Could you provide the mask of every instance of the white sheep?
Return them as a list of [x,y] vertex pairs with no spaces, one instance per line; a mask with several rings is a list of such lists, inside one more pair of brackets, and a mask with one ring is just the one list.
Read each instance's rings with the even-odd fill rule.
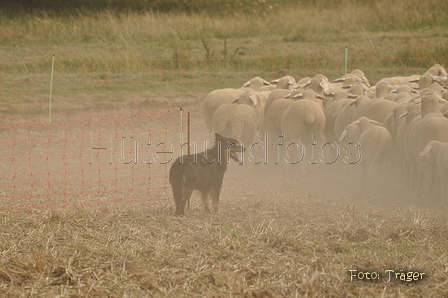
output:
[[432,182],[431,180],[434,179],[434,173],[428,165],[427,163],[421,162],[420,154],[429,141],[434,140],[438,140],[444,142],[448,142],[448,119],[441,114],[439,106],[439,98],[431,89],[423,94],[421,101],[421,118],[412,129],[410,137],[410,144],[411,158],[414,158],[418,168],[418,181],[417,188],[419,193],[423,194],[427,197],[430,195]]
[[[307,99],[303,99],[297,101],[290,105],[288,109],[283,113],[281,124],[281,129],[285,136],[285,140],[286,146],[290,146],[291,143],[301,147],[302,153],[302,158],[298,160],[290,160],[291,163],[300,163],[303,170],[306,162],[302,160],[306,151],[307,157],[311,157],[311,147],[313,143],[318,144],[323,144],[323,132],[325,125],[325,115],[319,103],[315,101]],[[284,148],[288,150],[292,148]],[[307,147],[309,150],[305,151]],[[304,149],[303,145],[306,146]]]
[[248,91],[242,94],[229,104],[224,104],[218,107],[213,116],[212,121],[212,133],[218,133],[224,136],[234,138],[241,141],[246,146],[250,146],[258,129],[263,109],[263,106],[260,98],[253,92]]
[[354,143],[359,141],[360,135],[366,131],[370,128],[374,126],[382,126],[382,124],[372,119],[363,116],[349,124],[342,133],[338,141],[342,141],[346,138],[348,142],[350,142]]
[[342,133],[349,124],[353,122],[353,116],[358,106],[362,105],[371,100],[368,96],[363,95],[358,97],[348,102],[344,102],[338,109],[335,113],[336,118],[334,126],[335,134],[336,138],[339,139]]
[[301,85],[297,84],[298,87],[305,89],[311,89],[316,92],[316,93],[321,95],[325,95],[330,93],[330,85],[329,81],[327,77],[321,74],[316,74],[311,80],[305,84],[301,84]]
[[408,84],[402,84],[395,90],[396,95],[394,99],[395,102],[400,103],[406,104],[412,101],[414,95],[418,94],[418,92]]
[[354,83],[355,82],[361,82],[367,85],[368,86],[370,86],[368,79],[366,78],[364,73],[363,71],[359,69],[356,69],[351,72],[343,76],[332,81],[333,82],[342,82],[347,86]]
[[288,75],[276,80],[270,82],[273,82],[277,84],[275,89],[270,93],[266,101],[265,108],[265,112],[275,100],[282,98],[291,93],[291,92],[294,88],[296,83],[296,81],[293,77]]
[[[356,98],[356,96],[350,94],[345,91],[340,91],[333,94],[327,102],[324,109],[324,112],[326,119],[324,131],[325,141],[333,146],[333,144],[337,145],[338,141],[338,136],[337,138],[334,129],[337,116],[336,111],[345,103],[351,102],[353,98]],[[331,158],[336,158],[336,152],[330,148],[330,145],[325,147],[328,150],[325,154]]]
[[[422,162],[426,163],[428,167],[432,168],[434,172],[436,172],[430,186],[431,196],[439,197],[445,200],[447,199],[448,192],[448,184],[446,183],[448,180],[448,143],[437,141],[439,140],[431,140],[426,146],[420,154],[422,158]],[[446,200],[442,203],[447,203]]]
[[435,77],[447,77],[448,75],[447,71],[446,70],[443,66],[439,64],[435,64],[426,71],[425,74],[429,74]]
[[341,134],[340,141],[347,139],[348,142],[353,143],[359,143],[360,145],[361,158],[360,165],[360,185],[359,190],[362,194],[367,191],[371,185],[367,185],[367,176],[378,175],[381,171],[386,172],[387,165],[391,164],[393,153],[393,142],[392,137],[389,132],[381,123],[363,116],[358,119],[347,126],[343,133]]
[[369,101],[362,105],[358,106],[355,112],[354,112],[352,120],[356,120],[363,116],[364,116],[370,119],[375,120],[383,124],[388,115],[396,106],[400,105],[399,103],[385,99],[374,99]]
[[269,82],[258,76],[255,77],[243,84],[242,88],[246,88],[245,92],[246,91],[257,91],[264,86],[271,86],[271,84]]
[[300,89],[296,89],[285,97],[277,100],[273,102],[266,112],[264,116],[264,132],[267,133],[268,137],[272,140],[276,138],[282,134],[281,123],[284,112],[296,101],[305,99],[317,102],[323,110],[322,101],[326,98],[317,94],[313,90],[309,89],[302,92]]
[[408,76],[399,76],[384,78],[378,81],[376,85],[377,85],[383,82],[387,83],[391,85],[400,85],[405,83],[409,83],[420,79],[420,75],[412,75]]
[[[381,181],[383,185],[389,176],[394,154],[393,141],[389,132],[384,126],[372,126],[360,135],[359,139],[360,147],[360,151],[362,155],[361,164],[361,178],[360,189],[362,192],[367,191],[372,186],[367,184],[367,182]],[[382,179],[375,179],[381,176],[382,176]],[[367,179],[368,176],[372,178]]]
[[212,128],[212,119],[213,115],[219,106],[223,104],[230,103],[237,97],[241,94],[247,91],[257,91],[260,87],[270,83],[259,77],[254,77],[243,85],[241,88],[227,88],[214,90],[211,92],[204,98],[203,103],[204,120],[209,133],[211,132]]
[[[268,95],[265,103],[264,114],[266,114],[272,103],[279,99],[283,98],[291,93],[294,89],[296,82],[296,80],[291,76],[288,75],[274,81],[270,81],[277,84],[276,88]],[[260,129],[260,133],[262,137],[266,132],[266,119],[262,119]]]

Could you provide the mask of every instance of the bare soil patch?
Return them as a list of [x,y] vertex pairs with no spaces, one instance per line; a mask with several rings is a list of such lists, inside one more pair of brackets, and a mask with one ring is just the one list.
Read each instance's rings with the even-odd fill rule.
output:
[[[192,206],[183,218],[174,216],[174,201],[164,201],[155,207],[147,202],[127,206],[114,204],[91,207],[80,205],[73,209],[29,210],[2,211],[0,226],[0,296],[7,297],[276,297],[445,297],[448,293],[446,281],[448,261],[447,255],[448,221],[446,210],[440,209],[436,204],[417,199],[405,189],[402,177],[390,177],[390,184],[363,198],[358,195],[356,172],[330,165],[314,165],[305,176],[294,166],[286,167],[247,163],[241,167],[232,162],[225,177],[221,200],[221,214],[203,213],[198,196],[192,197]],[[188,108],[192,114],[192,139],[199,143],[207,139],[199,104],[191,104]],[[141,113],[142,109],[124,108],[117,111],[98,111],[99,115],[116,115]],[[422,279],[407,281],[399,280],[406,272],[424,273]],[[359,280],[358,273],[362,272],[378,273],[376,280]],[[162,110],[177,104],[173,101],[150,111]],[[83,115],[73,114],[65,119],[79,119]]]

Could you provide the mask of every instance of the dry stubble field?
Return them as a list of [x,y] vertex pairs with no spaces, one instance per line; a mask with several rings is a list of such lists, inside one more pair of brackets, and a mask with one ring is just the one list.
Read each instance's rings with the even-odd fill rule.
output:
[[[155,208],[149,202],[128,206],[110,204],[99,207],[86,207],[80,204],[70,210],[60,209],[25,211],[1,211],[0,244],[0,296],[5,297],[441,297],[448,295],[447,274],[448,217],[446,211],[416,198],[403,187],[403,180],[391,177],[391,186],[383,188],[363,199],[357,195],[356,174],[327,165],[312,166],[309,174],[304,176],[293,166],[281,167],[250,164],[239,166],[232,162],[226,175],[221,198],[221,214],[204,214],[197,196],[192,199],[192,209],[187,210],[185,218],[173,216],[174,202],[168,200]],[[192,114],[192,140],[203,140],[206,136],[199,101],[181,102]],[[161,100],[157,109],[164,110],[176,106],[177,102]],[[114,111],[127,115],[141,112],[141,109],[128,108]],[[370,272],[374,280],[358,280],[358,272]],[[96,112],[98,117],[112,114],[109,110]],[[64,115],[66,121],[72,117],[78,119],[84,115]],[[408,272],[419,272],[415,275],[402,274]]]

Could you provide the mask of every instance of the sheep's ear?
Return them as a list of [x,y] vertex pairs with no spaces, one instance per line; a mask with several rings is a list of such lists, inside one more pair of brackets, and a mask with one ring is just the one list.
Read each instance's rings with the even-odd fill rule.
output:
[[361,122],[360,121],[359,119],[354,121],[350,124],[353,125],[357,125]]
[[293,97],[293,99],[303,98],[303,92],[301,93],[295,94]]
[[347,97],[347,98],[351,99],[355,99],[358,98],[358,95],[354,95],[349,93]]
[[420,154],[420,156],[426,155],[432,148],[432,144],[430,144],[426,146]]
[[384,123],[386,123],[391,117],[392,119],[392,117],[394,113],[394,111],[391,111],[386,117]]
[[289,97],[293,94],[291,93],[290,93],[285,96],[283,97],[286,98],[291,98]]
[[347,134],[347,130],[344,130],[341,135],[339,139],[339,141],[341,141],[345,138]]
[[325,97],[321,95],[316,93],[315,95],[317,99],[326,100],[327,100]]
[[413,80],[407,81],[413,83],[418,83],[420,81],[421,77],[418,78]]
[[276,84],[278,83],[280,79],[275,79],[277,80],[273,80],[269,83]]
[[324,88],[328,87],[327,83],[323,78],[322,80],[320,80],[319,84],[322,88],[326,89]]
[[439,82],[438,83],[443,85],[444,84],[447,82],[447,78],[442,76],[437,76],[433,79],[435,82]]
[[347,79],[343,77],[339,78],[338,78],[332,81],[333,82],[343,82]]
[[218,140],[222,140],[223,138],[223,136],[218,133],[215,133],[215,139]]
[[340,87],[343,89],[349,89],[354,85],[346,85],[344,86]]
[[247,87],[250,86],[251,82],[251,80],[247,81],[247,82],[243,84],[243,87]]
[[255,94],[251,94],[249,97],[254,104],[254,108],[255,107],[259,104],[259,99],[257,95]]
[[297,85],[299,86],[297,87],[304,88],[308,87],[311,83],[311,79],[310,79],[304,83],[300,85]]
[[326,81],[327,80],[322,79],[319,84],[323,89],[325,94],[329,93],[329,87]]
[[238,103],[238,102],[240,98],[239,95],[238,97],[234,99],[231,103],[234,104]]
[[375,120],[370,119],[369,121],[371,124],[375,124],[381,126],[383,126],[383,124]]
[[268,81],[264,80],[263,81],[263,85],[271,86],[269,85],[271,85]]
[[362,78],[362,79],[365,84],[370,87],[370,84],[368,80],[364,75]]
[[400,119],[408,115],[408,110],[405,110],[404,112],[397,117],[397,119]]

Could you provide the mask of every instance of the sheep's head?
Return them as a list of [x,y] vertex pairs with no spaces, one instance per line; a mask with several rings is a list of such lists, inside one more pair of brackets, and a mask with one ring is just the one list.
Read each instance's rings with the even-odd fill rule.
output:
[[359,69],[355,69],[350,73],[358,77],[361,81],[362,82],[369,86],[370,86],[368,79],[365,76],[365,75],[363,71]]
[[328,94],[330,92],[329,89],[329,83],[328,78],[323,75],[317,75],[316,74],[315,79],[317,79],[319,83],[319,85],[322,89],[324,94]]
[[254,107],[258,106],[260,103],[260,98],[255,93],[251,92],[245,92],[236,98],[232,103],[237,104],[245,104]]
[[[306,99],[317,102],[317,99],[324,100],[326,100],[327,99],[323,96],[317,93],[313,90],[312,89],[308,89],[296,94],[292,96],[292,99],[297,100],[302,99]],[[291,96],[290,97],[291,99]]]
[[271,81],[271,83],[273,83],[277,84],[277,89],[286,89],[291,90],[295,87],[296,83],[296,81],[294,77],[288,75],[276,80]]
[[269,86],[270,84],[269,82],[258,76],[255,77],[248,81],[242,86],[244,87],[251,88],[254,90],[256,90],[265,85]]

